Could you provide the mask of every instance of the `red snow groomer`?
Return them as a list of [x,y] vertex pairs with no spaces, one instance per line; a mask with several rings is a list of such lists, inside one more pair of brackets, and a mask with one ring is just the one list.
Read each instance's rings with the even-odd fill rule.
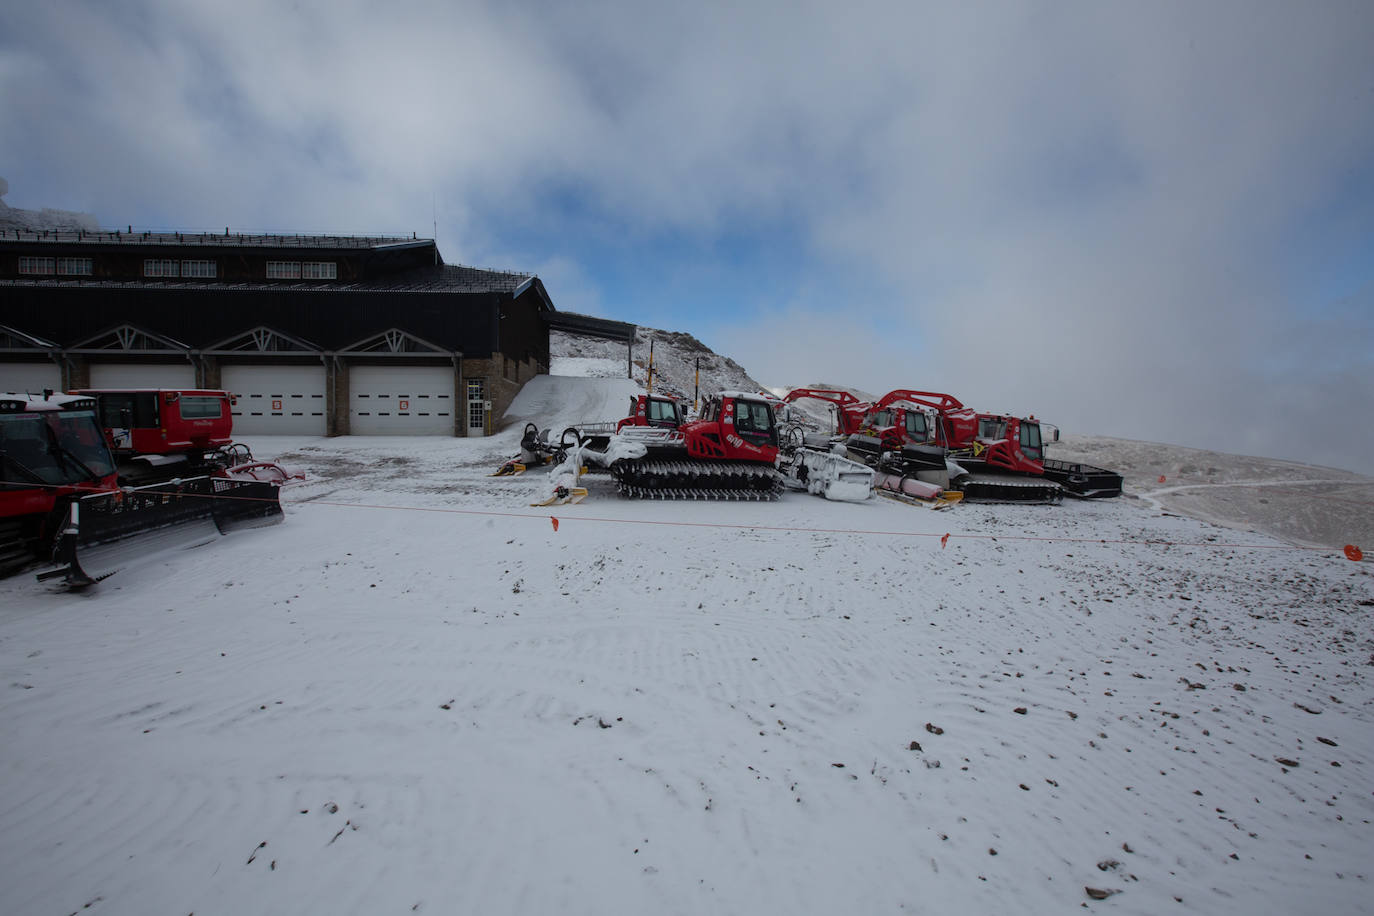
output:
[[947,395],[936,395],[934,401],[925,399],[928,393],[902,389],[890,392],[873,404],[846,443],[847,450],[868,463],[873,464],[882,453],[899,450],[907,446],[924,446],[934,444],[935,433],[933,420],[940,410],[963,406]]
[[866,416],[873,405],[866,401],[862,401],[848,391],[831,389],[798,388],[789,391],[783,399],[785,403],[791,404],[800,399],[809,398],[829,402],[834,408],[836,435],[847,436],[858,432],[863,426]]
[[273,462],[256,462],[248,446],[232,440],[232,406],[235,398],[228,391],[209,389],[78,389],[69,393],[95,399],[99,420],[117,462],[121,484],[138,485],[196,475],[243,477],[280,483],[292,475]]
[[685,406],[676,399],[660,395],[642,394],[631,399],[630,410],[626,417],[616,423],[616,432],[621,432],[626,426],[632,426],[677,429],[688,420]]
[[764,397],[729,391],[706,398],[700,419],[685,422],[674,428],[641,425],[623,426],[600,452],[595,447],[583,451],[584,457],[609,468],[622,495],[634,498],[776,500],[784,486],[777,468],[779,445],[773,407]]
[[271,523],[282,519],[277,483],[242,477],[188,477],[142,487],[120,487],[116,464],[100,425],[94,397],[46,393],[38,396],[20,393],[0,394],[0,574],[7,575],[37,561],[50,561],[51,568],[39,573],[39,579],[63,578],[70,587],[90,585],[131,563],[169,546],[194,546],[239,525]]
[[781,443],[772,396],[725,390],[705,399],[700,418],[684,422],[676,429],[626,425],[613,437],[583,437],[576,454],[568,455],[574,465],[582,461],[608,469],[616,481],[619,493],[625,497],[659,499],[777,500],[786,485],[834,500],[861,501],[870,495],[873,477],[870,469],[823,450]]
[[1059,502],[1065,494],[1086,498],[1119,496],[1122,484],[1121,474],[1087,465],[1045,459],[1041,423],[1034,416],[1028,418],[976,412],[948,394],[903,389],[892,393],[910,404],[931,409],[934,419],[933,446],[914,443],[884,453],[879,469],[886,471],[914,472],[935,470],[951,458],[968,475],[957,475],[953,482],[970,498],[996,501]]

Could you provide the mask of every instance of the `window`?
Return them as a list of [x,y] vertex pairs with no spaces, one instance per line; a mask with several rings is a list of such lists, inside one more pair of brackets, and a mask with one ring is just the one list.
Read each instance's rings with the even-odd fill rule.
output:
[[885,428],[893,425],[892,419],[894,415],[890,409],[876,410],[870,416],[869,425],[876,428]]
[[925,413],[909,409],[906,413],[906,427],[909,439],[916,441],[925,441],[928,437],[928,432]]
[[174,278],[180,276],[178,260],[170,259],[144,259],[144,276],[151,278]]
[[185,278],[215,278],[217,274],[217,263],[212,260],[182,260],[181,265],[181,276]]
[[331,280],[337,278],[337,262],[303,262],[300,266],[300,277],[304,279],[327,279]]
[[222,417],[222,400],[217,397],[195,396],[184,396],[179,399],[181,418],[186,419],[216,419]]
[[65,257],[57,259],[56,266],[58,275],[75,276],[91,276],[93,272],[93,262],[91,257]]
[[301,263],[288,261],[270,261],[266,261],[266,278],[271,279],[301,279]]
[[1039,424],[1023,422],[1021,425],[1019,438],[1023,453],[1032,460],[1040,460],[1042,455],[1042,439]]
[[995,418],[979,418],[978,433],[977,438],[982,439],[1000,441],[1006,439],[1006,421]]
[[123,429],[134,428],[159,428],[158,406],[156,394],[151,392],[103,394],[98,401],[100,422],[103,427]]
[[740,436],[757,444],[776,444],[776,435],[771,407],[767,403],[746,401],[735,401],[735,430]]
[[19,274],[50,275],[55,272],[55,259],[51,257],[42,257],[20,256],[19,261]]
[[648,417],[649,424],[657,426],[666,425],[677,426],[679,421],[675,402],[656,400],[651,398],[649,402]]

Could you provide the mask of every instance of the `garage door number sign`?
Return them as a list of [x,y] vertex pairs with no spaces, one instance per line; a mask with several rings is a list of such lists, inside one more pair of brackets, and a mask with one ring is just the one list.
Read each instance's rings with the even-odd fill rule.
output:
[[272,402],[272,411],[282,411],[282,401],[274,399]]
[[399,409],[404,411],[409,409],[409,400],[399,400]]

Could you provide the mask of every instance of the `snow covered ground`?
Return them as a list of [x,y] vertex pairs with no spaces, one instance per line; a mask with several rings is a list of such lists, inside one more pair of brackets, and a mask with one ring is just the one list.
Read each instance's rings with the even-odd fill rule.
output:
[[[492,439],[250,439],[259,456],[277,456],[309,475],[283,491],[285,522],[125,570],[86,594],[53,593],[27,576],[0,581],[0,914],[484,913],[1063,913],[1374,913],[1374,585],[1370,564],[1344,558],[1341,510],[1368,525],[1374,482],[1346,474],[1340,501],[1308,499],[1318,548],[1291,545],[1261,532],[1288,511],[1259,501],[1322,469],[1276,473],[1263,462],[1111,440],[1073,439],[1060,451],[1135,461],[1126,499],[1046,507],[961,505],[940,513],[879,499],[847,505],[789,492],[776,504],[621,501],[606,478],[584,477],[592,496],[581,505],[534,510],[542,476],[485,477],[514,450],[525,415],[548,427],[623,414],[628,381],[557,379],[527,388],[507,429]],[[1207,522],[1186,516],[1185,494],[1226,492],[1243,513],[1216,496]]]

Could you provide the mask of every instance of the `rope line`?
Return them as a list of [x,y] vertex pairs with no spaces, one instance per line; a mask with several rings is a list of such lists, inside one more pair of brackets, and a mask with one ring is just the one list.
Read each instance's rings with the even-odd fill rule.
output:
[[1272,544],[1195,542],[1172,541],[1161,539],[1095,538],[1063,536],[1050,536],[900,531],[896,530],[784,526],[715,522],[695,522],[594,516],[557,516],[552,514],[431,507],[397,506],[383,504],[349,503],[316,499],[290,504],[294,506],[317,505],[374,510],[410,511],[493,517],[554,520],[556,532],[560,523],[579,521],[613,524],[737,530],[928,538],[945,541],[959,539],[968,540],[1015,541],[1209,548],[1218,549],[1242,549],[1339,553],[1341,548]]
[[[1295,551],[1314,553],[1340,553],[1340,548],[1278,544],[1187,542],[1158,539],[1102,538],[969,533],[926,532],[874,529],[802,527],[718,522],[698,522],[575,515],[561,517],[540,513],[347,502],[313,499],[284,503],[280,499],[240,496],[223,493],[190,493],[171,491],[167,494],[191,498],[214,499],[269,503],[299,507],[315,505],[378,511],[404,511],[487,517],[529,519],[552,519],[557,532],[559,522],[571,520],[610,524],[736,530],[940,539],[942,549],[949,540],[974,540],[1145,546],[1186,547],[1217,549]],[[4,485],[16,484],[24,489],[67,489],[64,485],[43,485],[5,481],[0,481]],[[1345,555],[1356,562],[1374,562],[1374,557],[1364,558],[1359,550],[1347,545]],[[121,488],[114,490],[92,491],[85,495],[116,495],[125,491]]]

